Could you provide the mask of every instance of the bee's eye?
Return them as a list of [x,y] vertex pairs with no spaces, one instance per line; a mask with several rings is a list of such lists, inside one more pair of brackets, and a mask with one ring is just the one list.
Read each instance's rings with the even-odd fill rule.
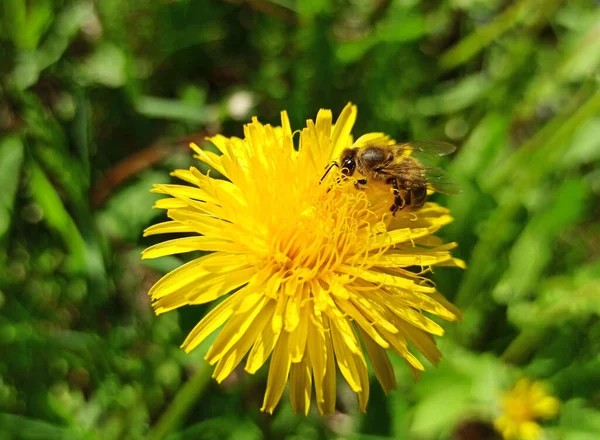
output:
[[348,176],[352,175],[355,169],[356,165],[354,158],[346,158],[342,160],[341,168],[342,174]]

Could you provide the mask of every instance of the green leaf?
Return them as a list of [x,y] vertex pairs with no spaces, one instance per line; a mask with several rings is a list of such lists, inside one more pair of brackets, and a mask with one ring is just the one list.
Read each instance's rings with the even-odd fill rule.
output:
[[21,167],[23,161],[24,151],[23,144],[19,136],[13,136],[0,139],[0,188],[3,188],[0,192],[0,239],[9,231],[16,192],[19,183]]
[[115,45],[107,43],[101,45],[95,50],[91,56],[81,62],[78,66],[78,73],[84,82],[91,85],[101,85],[112,88],[122,87],[126,82],[128,77],[126,56],[123,50]]
[[181,100],[168,99],[150,96],[141,96],[136,100],[135,105],[136,111],[149,118],[163,119],[179,121],[183,121],[197,123],[205,123],[210,119],[204,107],[200,105],[190,104]]
[[562,439],[567,440],[596,440],[600,431],[600,412],[590,407],[581,399],[573,399],[562,405],[559,425]]
[[419,38],[425,34],[427,30],[425,25],[425,21],[422,15],[404,11],[399,14],[389,15],[389,18],[381,22],[376,29],[375,35],[377,41],[386,42],[394,42],[398,43],[411,41]]
[[4,0],[2,3],[2,17],[5,23],[5,28],[15,45],[19,48],[27,49],[27,45],[26,28],[25,24],[27,19],[27,11],[26,0]]
[[13,414],[0,413],[0,434],[5,435],[10,435],[9,439],[34,440],[43,440],[47,439],[58,440],[77,440],[94,439],[94,436],[78,428],[57,426],[44,421]]
[[585,181],[570,179],[563,182],[555,193],[554,200],[548,202],[545,208],[531,219],[511,250],[509,266],[493,291],[494,298],[499,302],[506,303],[529,294],[536,285],[545,268],[552,258],[552,251],[556,237],[563,230],[577,221],[585,211],[585,203],[589,190]]
[[162,210],[157,210],[152,208],[155,202],[164,196],[150,192],[154,183],[168,182],[169,178],[166,172],[150,171],[143,174],[134,182],[112,195],[102,210],[97,215],[98,226],[104,235],[113,238],[135,242],[141,237],[143,229],[150,224],[151,220],[159,216],[162,211],[166,221],[166,216]]
[[600,118],[596,118],[590,120],[584,124],[574,133],[573,140],[570,147],[565,153],[559,166],[563,169],[569,169],[584,164],[592,163],[594,161],[600,160]]
[[442,114],[451,114],[471,106],[478,102],[483,95],[489,90],[493,83],[482,74],[475,74],[470,76],[466,76],[462,78],[456,83],[439,94],[422,98],[417,101],[416,108],[418,112],[426,116],[430,116]]
[[45,221],[51,229],[59,234],[69,251],[69,265],[71,270],[78,271],[83,271],[86,266],[86,245],[76,224],[65,207],[60,197],[40,167],[32,160],[29,165],[30,173],[30,186],[33,198],[42,209]]
[[[94,16],[93,5],[83,2],[78,2],[65,7],[55,19],[53,29],[40,47],[35,51],[24,51],[20,53],[13,71],[10,76],[10,84],[19,90],[27,89],[37,82],[42,71],[54,64],[62,57],[72,40],[78,33],[82,24]],[[36,19],[43,25],[44,17],[42,11],[42,16]],[[8,0],[12,3],[26,3],[20,0]],[[22,36],[23,41],[31,38],[28,36]],[[28,27],[23,25],[22,30]]]

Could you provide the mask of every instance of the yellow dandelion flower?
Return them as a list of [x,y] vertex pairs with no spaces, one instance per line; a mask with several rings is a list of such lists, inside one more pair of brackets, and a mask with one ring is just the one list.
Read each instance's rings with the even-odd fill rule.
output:
[[526,379],[520,379],[515,386],[504,395],[501,401],[502,413],[495,422],[495,427],[503,436],[506,440],[535,440],[540,438],[542,433],[542,429],[536,421],[540,419],[550,419],[557,415],[559,408],[559,401],[550,395],[543,383]]
[[[216,136],[209,139],[222,154],[215,154],[191,144],[199,159],[228,180],[217,179],[194,168],[174,171],[173,175],[192,185],[157,184],[153,191],[171,196],[156,203],[158,208],[166,209],[169,221],[149,227],[144,234],[188,233],[192,236],[169,240],[144,250],[144,259],[193,251],[211,252],[180,267],[160,279],[149,292],[157,315],[185,305],[203,304],[227,296],[198,323],[181,346],[189,353],[212,333],[223,327],[204,358],[215,367],[213,377],[220,383],[246,358],[245,370],[253,374],[271,358],[262,410],[272,413],[290,381],[289,395],[294,411],[308,414],[313,387],[319,412],[333,414],[336,400],[336,365],[359,400],[360,409],[365,412],[369,393],[369,381],[365,350],[377,378],[386,392],[397,386],[386,348],[395,351],[405,360],[415,376],[425,367],[409,349],[411,345],[435,365],[441,357],[432,336],[444,334],[441,326],[426,316],[424,312],[452,321],[459,319],[460,311],[447,301],[423,275],[432,265],[465,266],[449,254],[455,243],[445,244],[432,234],[452,220],[447,209],[430,202],[414,213],[400,211],[394,218],[388,212],[393,199],[390,189],[361,191],[334,169],[324,184],[319,183],[328,164],[353,142],[351,131],[357,115],[356,107],[348,103],[334,125],[330,110],[323,110],[301,130],[298,149],[294,147],[292,131],[286,111],[281,114],[281,127],[264,126],[255,117],[244,129],[244,139]],[[389,139],[379,132],[360,137],[355,144]],[[420,266],[421,272],[408,269]]]

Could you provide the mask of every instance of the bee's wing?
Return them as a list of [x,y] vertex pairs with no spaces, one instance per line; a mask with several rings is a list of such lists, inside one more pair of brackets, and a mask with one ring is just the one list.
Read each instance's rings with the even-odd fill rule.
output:
[[433,190],[438,193],[450,195],[455,195],[461,192],[459,185],[455,182],[453,178],[446,173],[443,169],[439,168],[425,168],[424,173],[429,187]]
[[402,164],[396,162],[388,165],[384,168],[377,170],[384,174],[392,176],[400,176],[408,174],[422,174],[425,178],[430,189],[438,193],[449,195],[455,195],[461,192],[459,185],[442,168],[436,167],[424,167],[420,162],[414,161],[403,161]]
[[395,145],[399,152],[409,151],[418,158],[418,155],[437,156],[439,157],[448,155],[452,153],[456,150],[455,146],[449,143],[441,141],[417,141],[415,142],[400,143]]

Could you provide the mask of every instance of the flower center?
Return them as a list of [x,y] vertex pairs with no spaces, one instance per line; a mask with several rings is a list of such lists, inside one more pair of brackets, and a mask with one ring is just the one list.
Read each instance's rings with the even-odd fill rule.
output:
[[508,404],[507,411],[511,418],[518,421],[526,421],[533,420],[534,418],[529,404],[523,400],[514,400]]
[[366,259],[372,251],[371,246],[374,226],[381,222],[381,214],[374,211],[364,191],[357,191],[352,182],[339,182],[329,187],[323,185],[316,187],[312,193],[305,195],[303,199],[299,197],[295,212],[281,212],[280,218],[275,218],[267,241],[271,243],[268,260],[285,279],[295,278],[299,283],[317,279],[328,284],[333,282],[332,277],[340,277],[334,274],[345,264],[355,267],[366,266]]

